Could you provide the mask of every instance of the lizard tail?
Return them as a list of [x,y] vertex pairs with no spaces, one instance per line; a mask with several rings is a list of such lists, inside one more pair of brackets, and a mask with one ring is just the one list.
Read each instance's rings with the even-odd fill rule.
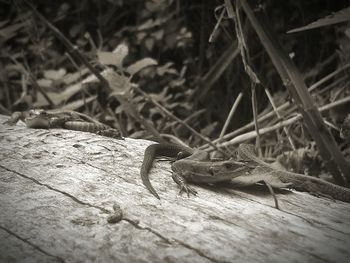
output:
[[144,158],[142,164],[140,172],[142,181],[145,186],[156,198],[160,199],[160,198],[156,191],[153,187],[149,179],[149,178],[148,174],[152,166],[154,158],[156,157],[156,152],[157,150],[155,146],[158,144],[154,144],[147,147],[144,154]]
[[152,166],[155,157],[160,156],[174,157],[178,157],[179,153],[182,153],[182,158],[189,156],[193,153],[193,149],[179,145],[171,144],[152,144],[146,148],[143,161],[140,172],[142,181],[145,186],[156,198],[160,199],[160,198],[156,191],[151,184],[149,178],[148,174]]

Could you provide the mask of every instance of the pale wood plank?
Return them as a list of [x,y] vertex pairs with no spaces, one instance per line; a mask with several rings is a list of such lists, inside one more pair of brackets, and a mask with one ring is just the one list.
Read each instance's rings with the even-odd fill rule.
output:
[[[48,131],[27,129],[23,124],[12,127],[0,125],[0,210],[0,224],[5,234],[0,234],[2,244],[11,237],[15,248],[30,247],[34,258],[42,257],[42,261],[50,261],[54,257],[70,261],[101,261],[138,262],[143,261],[162,262],[166,261],[203,262],[209,261],[220,262],[289,262],[294,261],[323,262],[338,262],[350,257],[350,204],[314,197],[306,193],[293,192],[277,194],[283,211],[276,210],[268,191],[240,190],[224,187],[194,186],[199,193],[196,197],[179,196],[177,186],[172,180],[168,162],[158,162],[152,171],[151,180],[161,198],[160,202],[143,187],[139,174],[144,148],[152,142],[129,139],[119,141],[91,134],[57,129]],[[108,211],[112,212],[112,205],[118,203],[123,211],[125,219],[116,224],[107,224]],[[12,256],[15,250],[0,248],[0,254]],[[7,118],[0,115],[0,124]]]

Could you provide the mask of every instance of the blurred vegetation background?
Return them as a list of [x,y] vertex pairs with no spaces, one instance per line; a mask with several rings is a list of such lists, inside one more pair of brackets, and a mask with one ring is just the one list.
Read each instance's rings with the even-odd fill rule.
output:
[[[139,138],[150,138],[154,137],[144,126],[140,118],[153,126],[160,134],[179,139],[193,146],[203,145],[205,142],[150,101],[145,94],[204,136],[212,140],[218,138],[226,121],[228,133],[234,131],[252,121],[251,90],[251,80],[245,70],[238,46],[235,24],[224,11],[224,1],[185,0],[112,0],[38,1],[0,1],[0,82],[0,113],[4,114],[34,108],[55,109],[70,109],[86,113],[122,130],[124,136]],[[350,61],[350,30],[349,21],[305,31],[287,34],[288,30],[304,26],[349,6],[349,1],[312,0],[308,1],[261,1],[259,8],[265,12],[284,49],[294,61],[308,86],[342,68],[311,93],[318,107],[333,103],[350,95],[349,86],[349,70],[345,67]],[[276,70],[249,21],[241,14],[241,25],[247,47],[247,56],[249,64],[262,83],[256,87],[258,112],[263,115],[272,110],[264,88],[269,90],[277,106],[291,100]],[[100,83],[91,80],[91,73],[84,64],[71,54],[60,38],[30,9],[27,3],[31,5],[64,35],[76,50],[83,55],[92,66],[101,72],[109,68],[118,73],[114,80],[123,86],[114,88],[110,93],[102,90]],[[339,136],[339,130],[349,110],[349,101],[322,113],[324,118],[328,121],[333,134],[344,150],[344,142]],[[282,129],[263,135],[262,141],[265,146],[272,145],[280,152],[282,148],[291,149]],[[301,122],[296,122],[287,127],[297,147],[306,147],[310,139]],[[261,127],[268,127],[297,114],[297,110],[292,106],[283,110],[279,118],[275,116],[261,123]],[[240,92],[243,96],[232,118],[228,122],[228,115]],[[113,50],[117,52],[116,59],[121,61],[107,68],[108,62]],[[121,104],[118,95],[122,94],[131,104]],[[251,127],[236,133],[233,137],[255,129]],[[137,70],[130,73],[131,65],[136,65]],[[113,82],[113,78],[107,76],[109,83]]]

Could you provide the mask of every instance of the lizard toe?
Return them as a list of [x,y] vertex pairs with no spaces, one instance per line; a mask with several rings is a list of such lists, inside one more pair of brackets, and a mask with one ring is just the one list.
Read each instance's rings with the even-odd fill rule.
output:
[[188,197],[190,197],[190,194],[197,195],[197,191],[191,187],[185,184],[182,184],[180,188],[179,194],[180,194],[184,191],[186,192]]

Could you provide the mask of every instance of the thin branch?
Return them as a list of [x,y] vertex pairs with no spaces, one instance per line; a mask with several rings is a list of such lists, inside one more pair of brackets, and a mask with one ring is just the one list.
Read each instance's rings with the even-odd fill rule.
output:
[[140,89],[139,87],[135,86],[134,87],[134,88],[152,103],[156,106],[163,112],[168,116],[174,120],[180,123],[185,127],[190,130],[193,134],[197,136],[201,139],[206,142],[216,150],[226,155],[224,156],[228,156],[227,155],[224,151],[220,149],[212,143],[209,139],[205,137],[180,119],[174,115],[161,105],[157,102],[150,96]]
[[[240,128],[232,132],[227,134],[221,138],[219,138],[213,141],[215,143],[225,140],[229,139],[236,136],[241,133],[246,131],[253,127],[254,127],[254,121],[251,121],[251,122]],[[333,77],[342,72],[350,66],[350,63],[344,66],[340,69],[333,72],[327,75],[315,83],[310,86],[308,90],[315,90],[315,89],[320,87],[321,85],[332,77]],[[272,109],[270,112],[261,114],[260,115],[257,122],[261,122],[266,120],[275,115],[274,111]],[[279,106],[278,106],[276,110],[280,111],[285,109],[292,105],[288,102],[286,102]],[[205,148],[209,145],[204,145]]]
[[342,72],[346,69],[350,67],[350,63],[347,63],[347,64],[343,66],[331,73],[321,79],[309,87],[308,90],[310,92],[317,88],[318,87],[322,84],[327,81],[341,72]]
[[[282,118],[278,110],[277,109],[272,96],[268,89],[264,88],[266,89],[264,89],[267,96],[274,111],[278,118],[279,119],[281,119]],[[290,144],[291,144],[293,150],[296,150],[296,148],[292,139],[287,128],[285,127],[283,127],[283,129],[288,139]]]
[[219,139],[223,137],[226,132],[227,129],[229,124],[230,123],[235,112],[243,96],[242,92],[240,92],[235,101],[232,107],[226,120],[222,130],[220,134]]
[[[267,127],[259,130],[260,134],[263,135],[284,127],[288,126],[302,119],[303,118],[301,114],[297,114],[297,115],[291,118],[284,121],[282,121],[272,126]],[[229,141],[219,144],[217,144],[217,147],[226,147],[236,145],[250,140],[255,138],[257,135],[256,136],[256,131],[251,131],[244,134],[239,135]],[[334,102],[327,104],[317,109],[321,112],[337,107],[350,102],[350,96],[348,96],[344,98]],[[208,147],[204,150],[209,151],[213,150],[213,148],[209,147],[208,149]]]

